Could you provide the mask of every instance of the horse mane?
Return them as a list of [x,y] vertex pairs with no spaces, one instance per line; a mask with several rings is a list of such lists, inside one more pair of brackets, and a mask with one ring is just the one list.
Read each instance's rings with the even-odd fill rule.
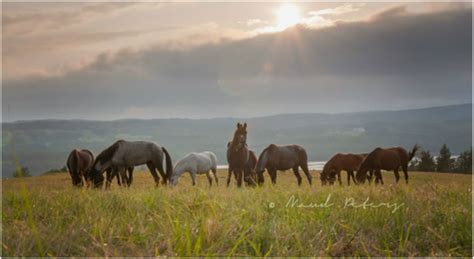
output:
[[110,160],[117,150],[120,144],[124,142],[124,140],[118,140],[110,146],[104,150],[96,157],[96,161],[104,162],[104,160]]

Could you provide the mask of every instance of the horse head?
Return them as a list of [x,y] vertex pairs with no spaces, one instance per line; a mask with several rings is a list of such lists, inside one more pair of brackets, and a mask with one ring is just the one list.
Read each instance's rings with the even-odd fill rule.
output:
[[238,151],[246,146],[247,134],[247,123],[244,123],[243,125],[239,123],[237,123],[237,128],[235,132],[234,131],[234,136],[231,144],[234,151]]

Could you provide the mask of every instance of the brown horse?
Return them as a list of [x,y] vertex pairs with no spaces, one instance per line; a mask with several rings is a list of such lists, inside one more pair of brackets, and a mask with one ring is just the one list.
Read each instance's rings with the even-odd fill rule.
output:
[[322,185],[326,185],[328,183],[332,185],[335,181],[335,177],[337,174],[339,184],[342,185],[341,174],[342,169],[347,172],[347,181],[349,186],[351,178],[354,183],[356,183],[354,173],[359,167],[364,158],[368,155],[367,153],[363,154],[354,154],[348,153],[346,154],[338,153],[333,156],[327,162],[324,166],[322,171],[320,175],[320,178]]
[[[237,186],[240,187],[242,186],[242,180],[250,181],[250,175],[244,177],[245,169],[250,158],[250,153],[246,143],[247,137],[247,123],[241,124],[237,122],[237,128],[235,132],[232,140],[227,146],[227,159],[229,167],[228,168],[228,175],[234,174],[234,176],[237,182]],[[228,177],[227,182],[228,187],[230,183],[230,177]],[[249,184],[249,182],[246,183]]]
[[388,148],[384,149],[379,147],[370,152],[360,165],[357,171],[356,177],[358,182],[364,183],[367,177],[367,172],[372,170],[375,171],[376,179],[376,184],[379,180],[383,185],[383,180],[381,176],[381,170],[393,170],[396,180],[397,184],[400,177],[398,171],[401,166],[405,176],[406,183],[408,183],[408,163],[414,156],[419,147],[418,145],[415,145],[411,152],[407,152],[404,148],[400,147],[396,147]]
[[90,150],[84,149],[78,150],[80,149],[73,149],[70,153],[67,160],[67,167],[72,179],[72,185],[80,187],[84,185],[83,181],[83,177],[86,183],[87,187],[91,187],[90,186],[91,179],[89,175],[89,172],[94,162],[94,156]]
[[[251,150],[249,150],[249,158],[246,163],[243,170],[244,176],[244,182],[249,186],[255,186],[256,184],[256,173],[255,169],[257,164],[257,158],[255,152]],[[231,185],[230,184],[231,179],[232,171],[229,170],[227,178],[227,186]],[[232,142],[228,142],[228,148],[231,143]]]
[[265,148],[262,152],[259,157],[256,169],[258,184],[260,185],[264,183],[264,178],[263,173],[266,168],[271,178],[272,183],[275,184],[276,182],[276,174],[277,170],[286,171],[284,170],[292,169],[297,179],[298,185],[301,185],[302,178],[299,172],[298,168],[301,167],[305,174],[310,185],[312,184],[312,177],[308,169],[307,153],[302,147],[297,145],[279,146],[272,144]]

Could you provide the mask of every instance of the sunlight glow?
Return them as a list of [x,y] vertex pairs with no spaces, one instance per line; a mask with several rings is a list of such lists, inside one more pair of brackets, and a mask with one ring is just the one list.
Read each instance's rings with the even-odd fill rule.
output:
[[277,27],[279,28],[277,29],[283,30],[287,28],[297,24],[300,22],[301,18],[299,10],[295,5],[289,4],[283,4],[276,12],[278,23]]

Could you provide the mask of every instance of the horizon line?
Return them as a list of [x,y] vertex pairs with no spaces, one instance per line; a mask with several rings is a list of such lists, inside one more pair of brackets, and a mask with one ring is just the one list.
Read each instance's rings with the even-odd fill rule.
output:
[[363,113],[384,112],[398,112],[429,109],[450,107],[453,106],[458,106],[471,105],[472,107],[472,102],[468,103],[453,104],[443,105],[429,106],[417,108],[398,109],[400,110],[393,109],[383,110],[366,110],[350,112],[338,112],[334,113],[326,112],[304,112],[284,113],[280,113],[257,116],[242,117],[234,116],[222,116],[197,118],[175,117],[151,118],[123,118],[107,120],[87,119],[80,119],[76,118],[66,119],[55,118],[35,119],[18,120],[6,121],[3,120],[3,113],[2,116],[2,124],[7,123],[35,122],[42,121],[78,121],[101,122],[111,122],[133,120],[149,121],[154,120],[206,120],[229,119],[253,119],[286,115],[332,115],[357,114]]

